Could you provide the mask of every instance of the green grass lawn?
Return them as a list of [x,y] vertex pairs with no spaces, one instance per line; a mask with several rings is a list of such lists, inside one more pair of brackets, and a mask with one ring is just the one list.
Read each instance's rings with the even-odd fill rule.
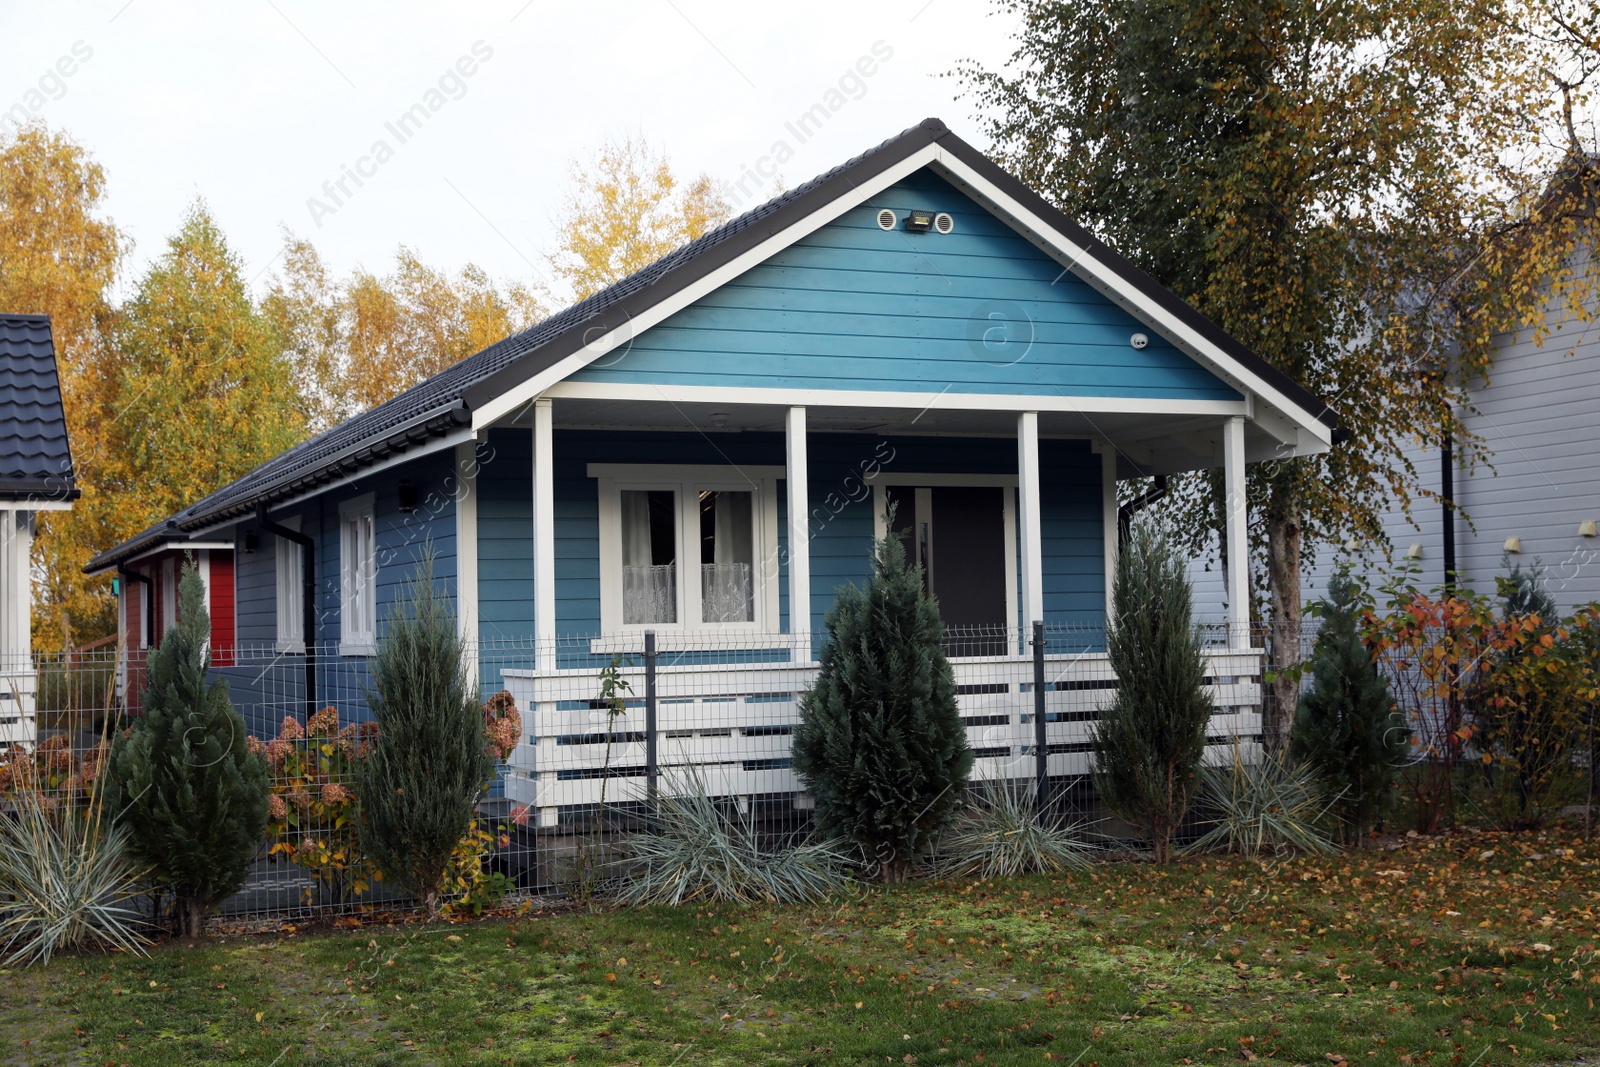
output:
[[1600,1050],[1600,919],[1600,849],[1564,836],[1461,835],[1408,841],[1403,849],[1276,863],[1191,858],[1164,869],[1122,862],[1067,876],[1000,883],[945,882],[869,891],[827,906],[535,913],[454,925],[390,925],[159,945],[148,959],[97,956],[59,959],[46,969],[0,971],[0,1064],[420,1063],[755,1064],[1144,1064],[1163,1063],[1440,1064],[1577,1063]]

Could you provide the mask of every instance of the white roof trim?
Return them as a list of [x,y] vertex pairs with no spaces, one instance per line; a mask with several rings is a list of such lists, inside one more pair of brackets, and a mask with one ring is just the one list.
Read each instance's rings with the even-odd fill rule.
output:
[[[1285,448],[1296,455],[1319,453],[1331,446],[1332,429],[1180,319],[1088,251],[1051,226],[935,142],[838,197],[703,278],[651,306],[648,311],[595,339],[583,348],[474,410],[473,431],[482,431],[545,394],[571,374],[630,342],[639,334],[695,302],[920,169],[930,167],[959,186],[1093,288],[1122,305],[1152,329],[1240,391],[1253,421],[1276,415],[1293,426],[1296,440]],[[1135,399],[1119,402],[1111,398],[1061,397],[1077,405],[1076,411],[1160,409],[1161,405]],[[1004,394],[1006,408],[1076,410],[1050,399]],[[972,403],[996,398],[974,394],[962,397]],[[1277,438],[1288,436],[1280,424],[1271,428]],[[564,383],[558,395],[571,395],[571,383]],[[1254,403],[1256,397],[1270,410],[1263,410]]]
[[548,387],[619,347],[630,342],[634,337],[774,256],[781,251],[933,161],[939,153],[938,145],[928,145],[811,213],[709,274],[654,305],[629,323],[608,332],[566,358],[476,409],[473,413],[473,430],[486,428],[541,396]]

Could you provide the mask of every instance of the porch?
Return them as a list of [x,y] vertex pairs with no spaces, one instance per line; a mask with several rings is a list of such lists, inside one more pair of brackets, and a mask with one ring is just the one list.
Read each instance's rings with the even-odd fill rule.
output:
[[[524,713],[525,740],[509,758],[503,782],[507,798],[530,809],[530,825],[554,830],[593,811],[598,804],[637,808],[659,794],[682,794],[697,778],[710,796],[732,800],[743,810],[758,806],[774,820],[812,806],[791,766],[791,739],[800,716],[799,697],[815,680],[819,667],[808,661],[810,635],[798,635],[788,661],[757,662],[731,648],[697,655],[655,652],[653,640],[620,657],[610,689],[601,667],[541,671],[506,666],[500,676]],[[975,758],[973,780],[1016,779],[1040,782],[1047,790],[1090,773],[1093,723],[1115,693],[1117,681],[1104,651],[1103,635],[1081,627],[1041,626],[1023,640],[1043,639],[1026,655],[951,655],[960,709]],[[1261,740],[1261,653],[1228,649],[1218,632],[1207,635],[1207,685],[1216,710],[1207,732],[1212,757],[1236,742],[1252,748]],[[613,712],[613,694],[624,710]]]

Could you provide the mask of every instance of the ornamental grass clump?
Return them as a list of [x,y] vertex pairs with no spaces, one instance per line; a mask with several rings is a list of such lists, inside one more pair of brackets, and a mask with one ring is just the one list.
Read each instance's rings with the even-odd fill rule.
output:
[[143,953],[142,918],[127,902],[141,891],[141,872],[128,857],[128,831],[105,820],[100,789],[94,788],[83,801],[53,797],[33,783],[15,788],[6,799],[9,811],[0,811],[0,960],[9,965],[47,963],[59,952],[94,948]]
[[1304,765],[1291,766],[1283,756],[1245,750],[1236,743],[1226,764],[1204,766],[1200,773],[1200,791],[1203,802],[1211,808],[1214,821],[1211,829],[1187,848],[1190,852],[1225,851],[1252,858],[1293,854],[1327,854],[1338,850],[1323,827],[1331,807],[1313,769]]
[[845,886],[849,880],[849,857],[834,844],[810,842],[764,851],[750,817],[727,811],[709,796],[703,779],[691,769],[676,787],[665,789],[649,819],[649,831],[624,840],[611,864],[618,903],[633,905],[733,902],[807,903],[823,900]]
[[1056,873],[1088,866],[1096,850],[1082,838],[1081,827],[1040,812],[1035,802],[1036,784],[1031,781],[997,780],[976,784],[967,804],[941,844],[940,872],[952,876],[974,876],[987,879],[1039,873]]

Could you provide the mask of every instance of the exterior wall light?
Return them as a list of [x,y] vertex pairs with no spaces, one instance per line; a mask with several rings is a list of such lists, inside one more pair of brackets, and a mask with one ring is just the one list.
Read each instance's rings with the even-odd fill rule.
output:
[[919,211],[913,210],[907,216],[904,222],[906,231],[916,233],[925,233],[933,228],[935,213],[928,211]]
[[1505,552],[1514,554],[1522,552],[1520,537],[1512,536],[1505,540],[1503,548]]
[[1580,537],[1593,538],[1597,536],[1597,525],[1596,520],[1583,520],[1580,524],[1578,532]]
[[1424,546],[1420,543],[1414,543],[1409,546],[1403,557],[1409,560],[1415,560],[1422,559],[1424,555]]

